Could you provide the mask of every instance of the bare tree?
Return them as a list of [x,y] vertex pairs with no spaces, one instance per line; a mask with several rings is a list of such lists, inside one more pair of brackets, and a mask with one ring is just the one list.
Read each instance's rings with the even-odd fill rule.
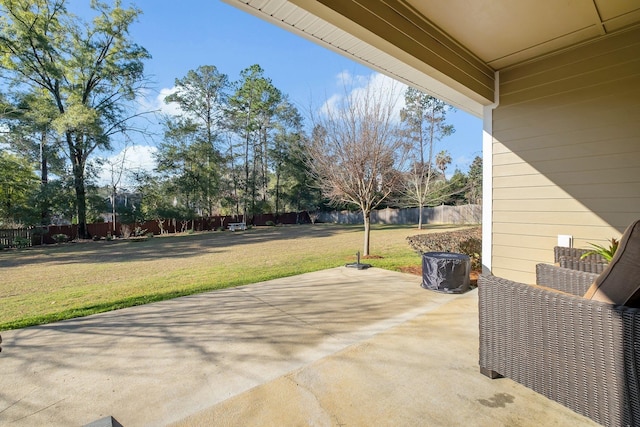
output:
[[111,192],[110,196],[112,212],[112,231],[114,236],[116,235],[117,211],[116,207],[117,199],[117,191],[121,181],[125,168],[126,154],[129,146],[125,145],[120,156],[115,158],[102,160],[98,163],[102,163],[106,167],[110,174],[110,182],[109,187]]
[[370,213],[392,193],[402,182],[402,169],[407,151],[407,146],[404,142],[400,130],[400,123],[394,108],[398,99],[397,90],[376,90],[370,84],[366,88],[353,91],[335,104],[324,104],[328,106],[314,118],[314,129],[308,149],[308,164],[316,184],[333,204],[338,205],[346,203],[358,206],[363,215],[364,229],[363,256],[369,255],[370,227]]

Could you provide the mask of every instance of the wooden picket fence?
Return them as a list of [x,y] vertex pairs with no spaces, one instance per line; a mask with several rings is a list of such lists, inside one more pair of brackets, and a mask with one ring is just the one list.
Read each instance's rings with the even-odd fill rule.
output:
[[34,245],[34,239],[38,237],[38,243],[39,241],[39,235],[37,236],[34,232],[33,234],[33,229],[28,229],[24,228],[22,229],[0,229],[0,248],[30,247]]

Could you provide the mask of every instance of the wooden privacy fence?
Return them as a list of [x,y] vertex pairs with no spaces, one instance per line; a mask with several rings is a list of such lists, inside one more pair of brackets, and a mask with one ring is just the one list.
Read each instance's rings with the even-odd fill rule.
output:
[[[245,222],[242,215],[238,216],[218,216],[198,218],[188,220],[164,219],[161,224],[156,220],[127,224],[116,222],[115,227],[112,222],[87,224],[88,233],[93,237],[104,238],[110,235],[116,237],[123,236],[124,232],[134,235],[137,229],[144,234],[149,233],[156,235],[163,233],[171,233],[184,232],[189,230],[202,231],[214,230],[225,227],[231,222]],[[70,241],[78,238],[77,224],[72,225],[51,225],[44,228],[44,233],[34,231],[42,229],[22,229],[0,230],[0,244],[4,247],[17,247],[16,238],[23,238],[23,246],[30,246],[42,244],[51,244],[56,243],[55,235],[62,234],[66,235]],[[248,218],[247,224],[258,226],[262,226],[270,224],[302,224],[311,222],[307,212],[294,212],[277,215],[273,214],[264,214],[254,215]]]
[[[88,233],[92,236],[104,238],[109,235],[120,236],[126,231],[134,235],[137,229],[145,233],[157,234],[183,232],[188,230],[203,231],[224,228],[231,222],[245,222],[241,216],[219,216],[200,218],[185,221],[173,219],[163,219],[162,230],[158,221],[154,220],[131,224],[111,223],[112,222],[87,224]],[[57,243],[53,236],[63,234],[72,240],[78,238],[77,225],[51,225],[42,229],[0,229],[0,247],[15,247]],[[440,206],[423,209],[423,224],[479,224],[482,220],[482,212],[481,205],[463,205],[461,206]],[[418,208],[404,208],[402,209],[385,209],[373,211],[371,215],[371,224],[418,224]],[[247,224],[261,226],[271,223],[290,224],[302,224],[311,222],[307,212],[294,212],[277,215],[271,214],[255,215],[249,218]],[[332,212],[319,212],[317,222],[345,224],[363,224],[362,212],[334,211]]]
[[[425,207],[422,212],[423,224],[478,224],[482,222],[482,209],[481,205],[468,205],[452,206],[443,205],[434,207]],[[419,222],[419,208],[406,208],[394,209],[388,208],[372,211],[370,220],[372,224],[394,224],[398,225],[415,224]],[[321,212],[318,217],[318,221],[322,222],[344,224],[363,224],[362,212],[340,211],[334,211],[332,212]]]

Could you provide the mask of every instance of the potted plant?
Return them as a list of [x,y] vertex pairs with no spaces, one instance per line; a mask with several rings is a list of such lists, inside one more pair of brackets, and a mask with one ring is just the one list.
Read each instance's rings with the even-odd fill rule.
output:
[[618,240],[612,237],[610,241],[609,248],[604,246],[592,243],[588,244],[592,246],[592,249],[585,253],[581,255],[580,259],[583,259],[590,255],[596,254],[599,255],[607,261],[605,262],[610,262],[615,254],[619,244]]

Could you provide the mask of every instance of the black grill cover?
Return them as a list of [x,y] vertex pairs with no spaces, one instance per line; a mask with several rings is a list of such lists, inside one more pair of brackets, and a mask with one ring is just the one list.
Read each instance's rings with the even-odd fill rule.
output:
[[430,252],[422,254],[422,288],[449,293],[462,293],[470,290],[470,257],[464,254],[443,252]]

